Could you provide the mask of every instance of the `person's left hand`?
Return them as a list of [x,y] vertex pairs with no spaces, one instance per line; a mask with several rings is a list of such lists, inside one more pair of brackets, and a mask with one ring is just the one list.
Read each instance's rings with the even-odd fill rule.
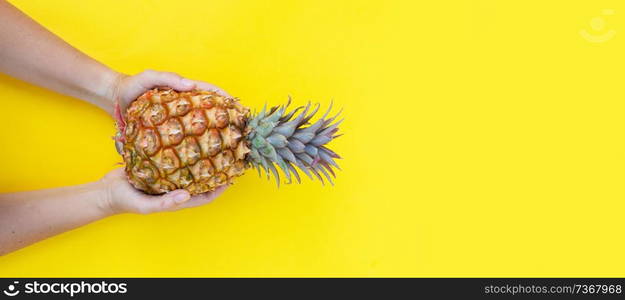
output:
[[107,214],[132,213],[146,214],[156,212],[171,211],[203,205],[210,202],[223,193],[228,185],[220,186],[214,191],[191,196],[188,191],[182,189],[174,190],[162,195],[148,195],[136,189],[128,182],[123,168],[119,168],[110,172],[97,182],[103,190],[105,196],[100,206]]

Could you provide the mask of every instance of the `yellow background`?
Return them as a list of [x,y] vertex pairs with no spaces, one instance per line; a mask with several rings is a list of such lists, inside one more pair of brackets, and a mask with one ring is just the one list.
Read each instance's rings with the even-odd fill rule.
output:
[[[10,1],[75,46],[117,70],[133,74],[147,68],[172,71],[219,85],[257,109],[265,102],[280,104],[291,94],[299,105],[310,99],[327,105],[332,99],[345,109],[344,136],[332,145],[344,157],[335,187],[323,187],[317,181],[279,188],[250,171],[216,202],[196,209],[145,216],[120,215],[71,231],[0,258],[0,276],[625,276],[625,122],[624,79],[625,3],[621,1],[174,1],[78,1]],[[1,75],[0,191],[5,192],[64,186],[97,180],[120,161],[110,138],[114,133],[113,121],[103,112],[86,104]],[[579,34],[583,30],[596,37],[613,30],[617,35],[602,43],[592,43]]]

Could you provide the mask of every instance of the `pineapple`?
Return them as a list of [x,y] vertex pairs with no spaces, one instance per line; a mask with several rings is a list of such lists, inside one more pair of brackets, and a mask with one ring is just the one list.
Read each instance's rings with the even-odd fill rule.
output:
[[192,195],[211,191],[219,186],[232,183],[235,177],[242,175],[247,168],[255,167],[260,174],[262,169],[269,178],[272,173],[279,187],[280,177],[277,168],[281,169],[289,184],[293,177],[300,183],[298,169],[310,178],[316,177],[323,183],[325,178],[332,184],[331,176],[335,176],[333,168],[340,169],[335,159],[341,158],[324,145],[336,138],[340,121],[331,124],[338,116],[327,118],[331,108],[315,123],[308,124],[319,108],[317,104],[312,110],[310,103],[305,107],[299,107],[287,113],[286,109],[290,102],[283,106],[274,107],[267,111],[266,106],[255,116],[235,98],[226,97],[212,91],[195,90],[190,92],[177,92],[171,89],[158,88],[147,92],[130,104],[126,111],[125,120],[118,117],[118,149],[123,157],[129,182],[136,188],[150,194],[159,194],[181,188],[188,190]]

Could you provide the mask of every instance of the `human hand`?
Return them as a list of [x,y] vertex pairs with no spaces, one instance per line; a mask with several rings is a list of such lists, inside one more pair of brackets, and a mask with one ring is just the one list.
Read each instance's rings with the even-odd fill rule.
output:
[[127,179],[123,168],[118,168],[108,173],[98,182],[105,193],[100,206],[103,209],[109,214],[130,213],[148,214],[154,212],[171,211],[203,205],[213,201],[217,197],[223,193],[226,188],[226,185],[218,187],[215,191],[192,196],[191,197],[188,191],[182,189],[171,191],[162,195],[148,195],[138,190],[131,186]]
[[151,70],[147,70],[132,76],[119,73],[115,81],[109,89],[109,96],[110,100],[119,105],[120,112],[124,112],[127,106],[138,97],[147,91],[156,87],[169,87],[177,91],[189,91],[195,89],[214,91],[229,97],[229,94],[215,85],[201,81],[184,78],[176,73],[168,72],[163,72]]

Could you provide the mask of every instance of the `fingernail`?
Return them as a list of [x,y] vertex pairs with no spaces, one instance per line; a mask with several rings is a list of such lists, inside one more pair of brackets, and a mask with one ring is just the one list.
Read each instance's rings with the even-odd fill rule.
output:
[[179,204],[187,201],[190,197],[190,195],[186,192],[180,192],[173,196],[174,203],[175,202]]
[[181,84],[186,87],[192,87],[196,84],[192,83],[194,82],[188,79],[184,78],[181,80]]

